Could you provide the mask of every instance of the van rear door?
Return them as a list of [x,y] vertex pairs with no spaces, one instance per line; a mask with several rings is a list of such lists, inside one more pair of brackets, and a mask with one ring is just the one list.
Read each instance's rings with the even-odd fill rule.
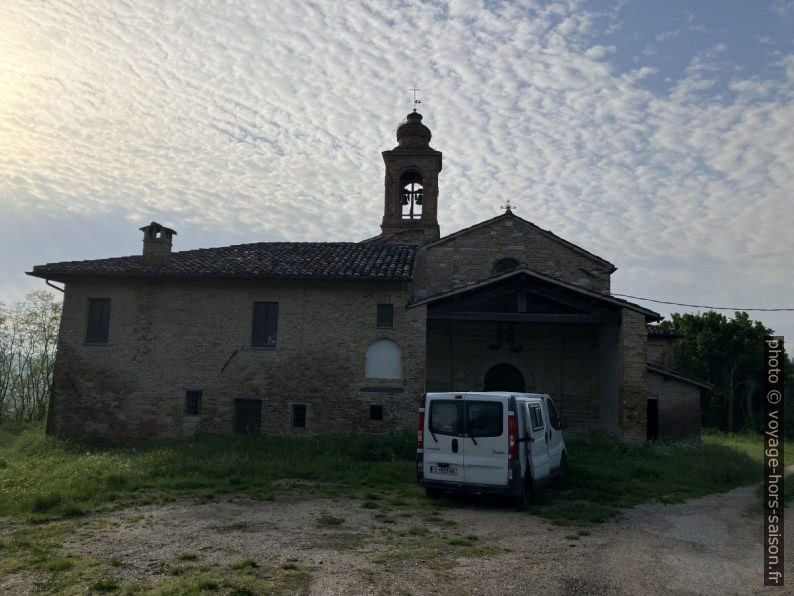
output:
[[508,433],[507,428],[508,396],[486,396],[475,394],[467,394],[465,398],[465,428],[466,436],[464,440],[465,462],[465,481],[471,484],[508,486]]
[[426,403],[423,470],[424,479],[454,483],[465,483],[464,464],[464,400],[462,394],[428,394]]

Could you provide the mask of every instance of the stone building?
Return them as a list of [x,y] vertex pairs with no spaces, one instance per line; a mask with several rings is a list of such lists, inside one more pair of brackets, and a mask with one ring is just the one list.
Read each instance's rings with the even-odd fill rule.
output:
[[380,235],[360,242],[328,243],[265,242],[197,250],[171,251],[175,231],[153,222],[144,228],[142,255],[35,266],[30,275],[66,284],[48,430],[60,436],[136,437],[189,435],[196,432],[285,434],[371,431],[414,426],[418,401],[425,391],[501,390],[546,392],[553,396],[571,432],[606,431],[632,442],[651,436],[696,439],[699,433],[699,384],[671,373],[665,349],[647,325],[660,319],[657,313],[609,294],[613,264],[505,210],[503,214],[442,238],[438,224],[442,154],[430,147],[431,133],[415,111],[397,128],[397,147],[382,154],[385,164],[384,213]]

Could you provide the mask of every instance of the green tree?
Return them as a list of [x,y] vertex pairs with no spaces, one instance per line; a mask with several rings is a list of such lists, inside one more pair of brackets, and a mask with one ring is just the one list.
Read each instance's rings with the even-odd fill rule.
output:
[[714,385],[714,391],[706,398],[702,411],[703,423],[707,426],[715,426],[731,431],[747,428],[756,428],[760,423],[763,409],[764,363],[765,338],[774,332],[758,321],[752,321],[746,312],[736,312],[731,320],[714,310],[699,314],[671,314],[671,320],[663,322],[662,326],[675,329],[681,336],[676,345],[676,369],[683,374],[704,380]]
[[0,302],[0,420],[9,419],[32,421],[43,419],[46,415],[52,380],[61,310],[61,304],[52,293],[44,291],[37,291],[29,294],[10,308]]

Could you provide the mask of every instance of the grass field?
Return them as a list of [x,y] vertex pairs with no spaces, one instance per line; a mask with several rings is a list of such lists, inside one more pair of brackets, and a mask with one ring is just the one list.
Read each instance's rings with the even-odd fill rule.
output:
[[[200,436],[189,439],[148,441],[124,444],[71,443],[46,436],[38,425],[0,428],[0,519],[36,521],[74,516],[106,508],[187,498],[207,500],[238,492],[265,501],[296,492],[319,496],[358,496],[367,491],[377,490],[421,502],[425,501],[415,482],[415,432],[347,438],[331,437],[262,437]],[[627,445],[608,437],[568,440],[568,474],[562,485],[538,495],[532,510],[559,523],[599,522],[614,516],[622,508],[649,501],[677,502],[760,480],[763,451],[760,436],[706,433],[701,444],[659,443]],[[789,447],[787,461],[794,461],[794,451]]]
[[65,442],[46,436],[38,425],[0,429],[0,519],[38,520],[72,516],[122,504],[147,503],[184,498],[211,499],[227,493],[242,493],[256,499],[273,499],[280,494],[296,490],[328,496],[354,493],[358,490],[386,489],[399,493],[418,495],[414,474],[415,432],[340,439],[336,437],[263,437],[201,436],[185,440],[163,440],[111,445]]
[[[143,441],[132,444],[72,443],[45,436],[40,426],[0,427],[0,523],[0,578],[0,582],[21,575],[36,577],[35,590],[48,592],[85,593],[105,592],[183,594],[216,592],[241,595],[306,591],[312,572],[290,563],[242,559],[224,565],[208,564],[195,552],[184,552],[173,560],[161,561],[162,571],[141,581],[120,581],[117,571],[124,562],[114,557],[94,557],[77,554],[64,544],[67,537],[91,531],[93,518],[83,514],[133,505],[182,499],[208,501],[243,494],[266,502],[317,497],[351,498],[359,509],[372,510],[373,519],[388,528],[397,509],[412,517],[414,525],[400,533],[385,531],[379,537],[388,546],[373,563],[376,567],[404,560],[432,560],[454,567],[454,556],[489,556],[499,551],[469,535],[451,536],[438,530],[452,526],[443,518],[445,509],[461,506],[456,499],[427,500],[415,482],[415,431],[389,435],[349,437],[234,437],[202,436],[180,440]],[[606,437],[568,440],[568,474],[562,483],[535,496],[531,512],[557,524],[578,526],[568,538],[576,540],[590,532],[587,526],[609,520],[624,508],[650,501],[677,502],[760,480],[762,452],[760,436],[706,433],[700,445],[665,443],[627,445]],[[320,514],[314,523],[320,533],[344,526],[344,518]]]

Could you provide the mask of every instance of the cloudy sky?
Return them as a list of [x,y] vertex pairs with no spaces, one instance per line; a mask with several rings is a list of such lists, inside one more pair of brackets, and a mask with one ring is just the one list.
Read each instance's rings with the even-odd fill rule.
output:
[[[438,201],[442,235],[497,215],[508,198],[517,214],[617,264],[613,292],[670,301],[720,306],[794,308],[792,264],[794,219],[794,2],[648,1],[599,2],[353,1],[147,2],[143,1],[4,0],[0,6],[0,300],[13,301],[45,284],[22,273],[45,262],[137,254],[141,245],[139,227],[155,220],[177,230],[176,250],[257,241],[355,241],[378,234],[383,205],[383,150],[395,146],[395,127],[412,107],[410,87],[416,81],[434,147],[445,154]],[[751,314],[794,340],[794,312]],[[694,310],[639,302],[664,314]]]

